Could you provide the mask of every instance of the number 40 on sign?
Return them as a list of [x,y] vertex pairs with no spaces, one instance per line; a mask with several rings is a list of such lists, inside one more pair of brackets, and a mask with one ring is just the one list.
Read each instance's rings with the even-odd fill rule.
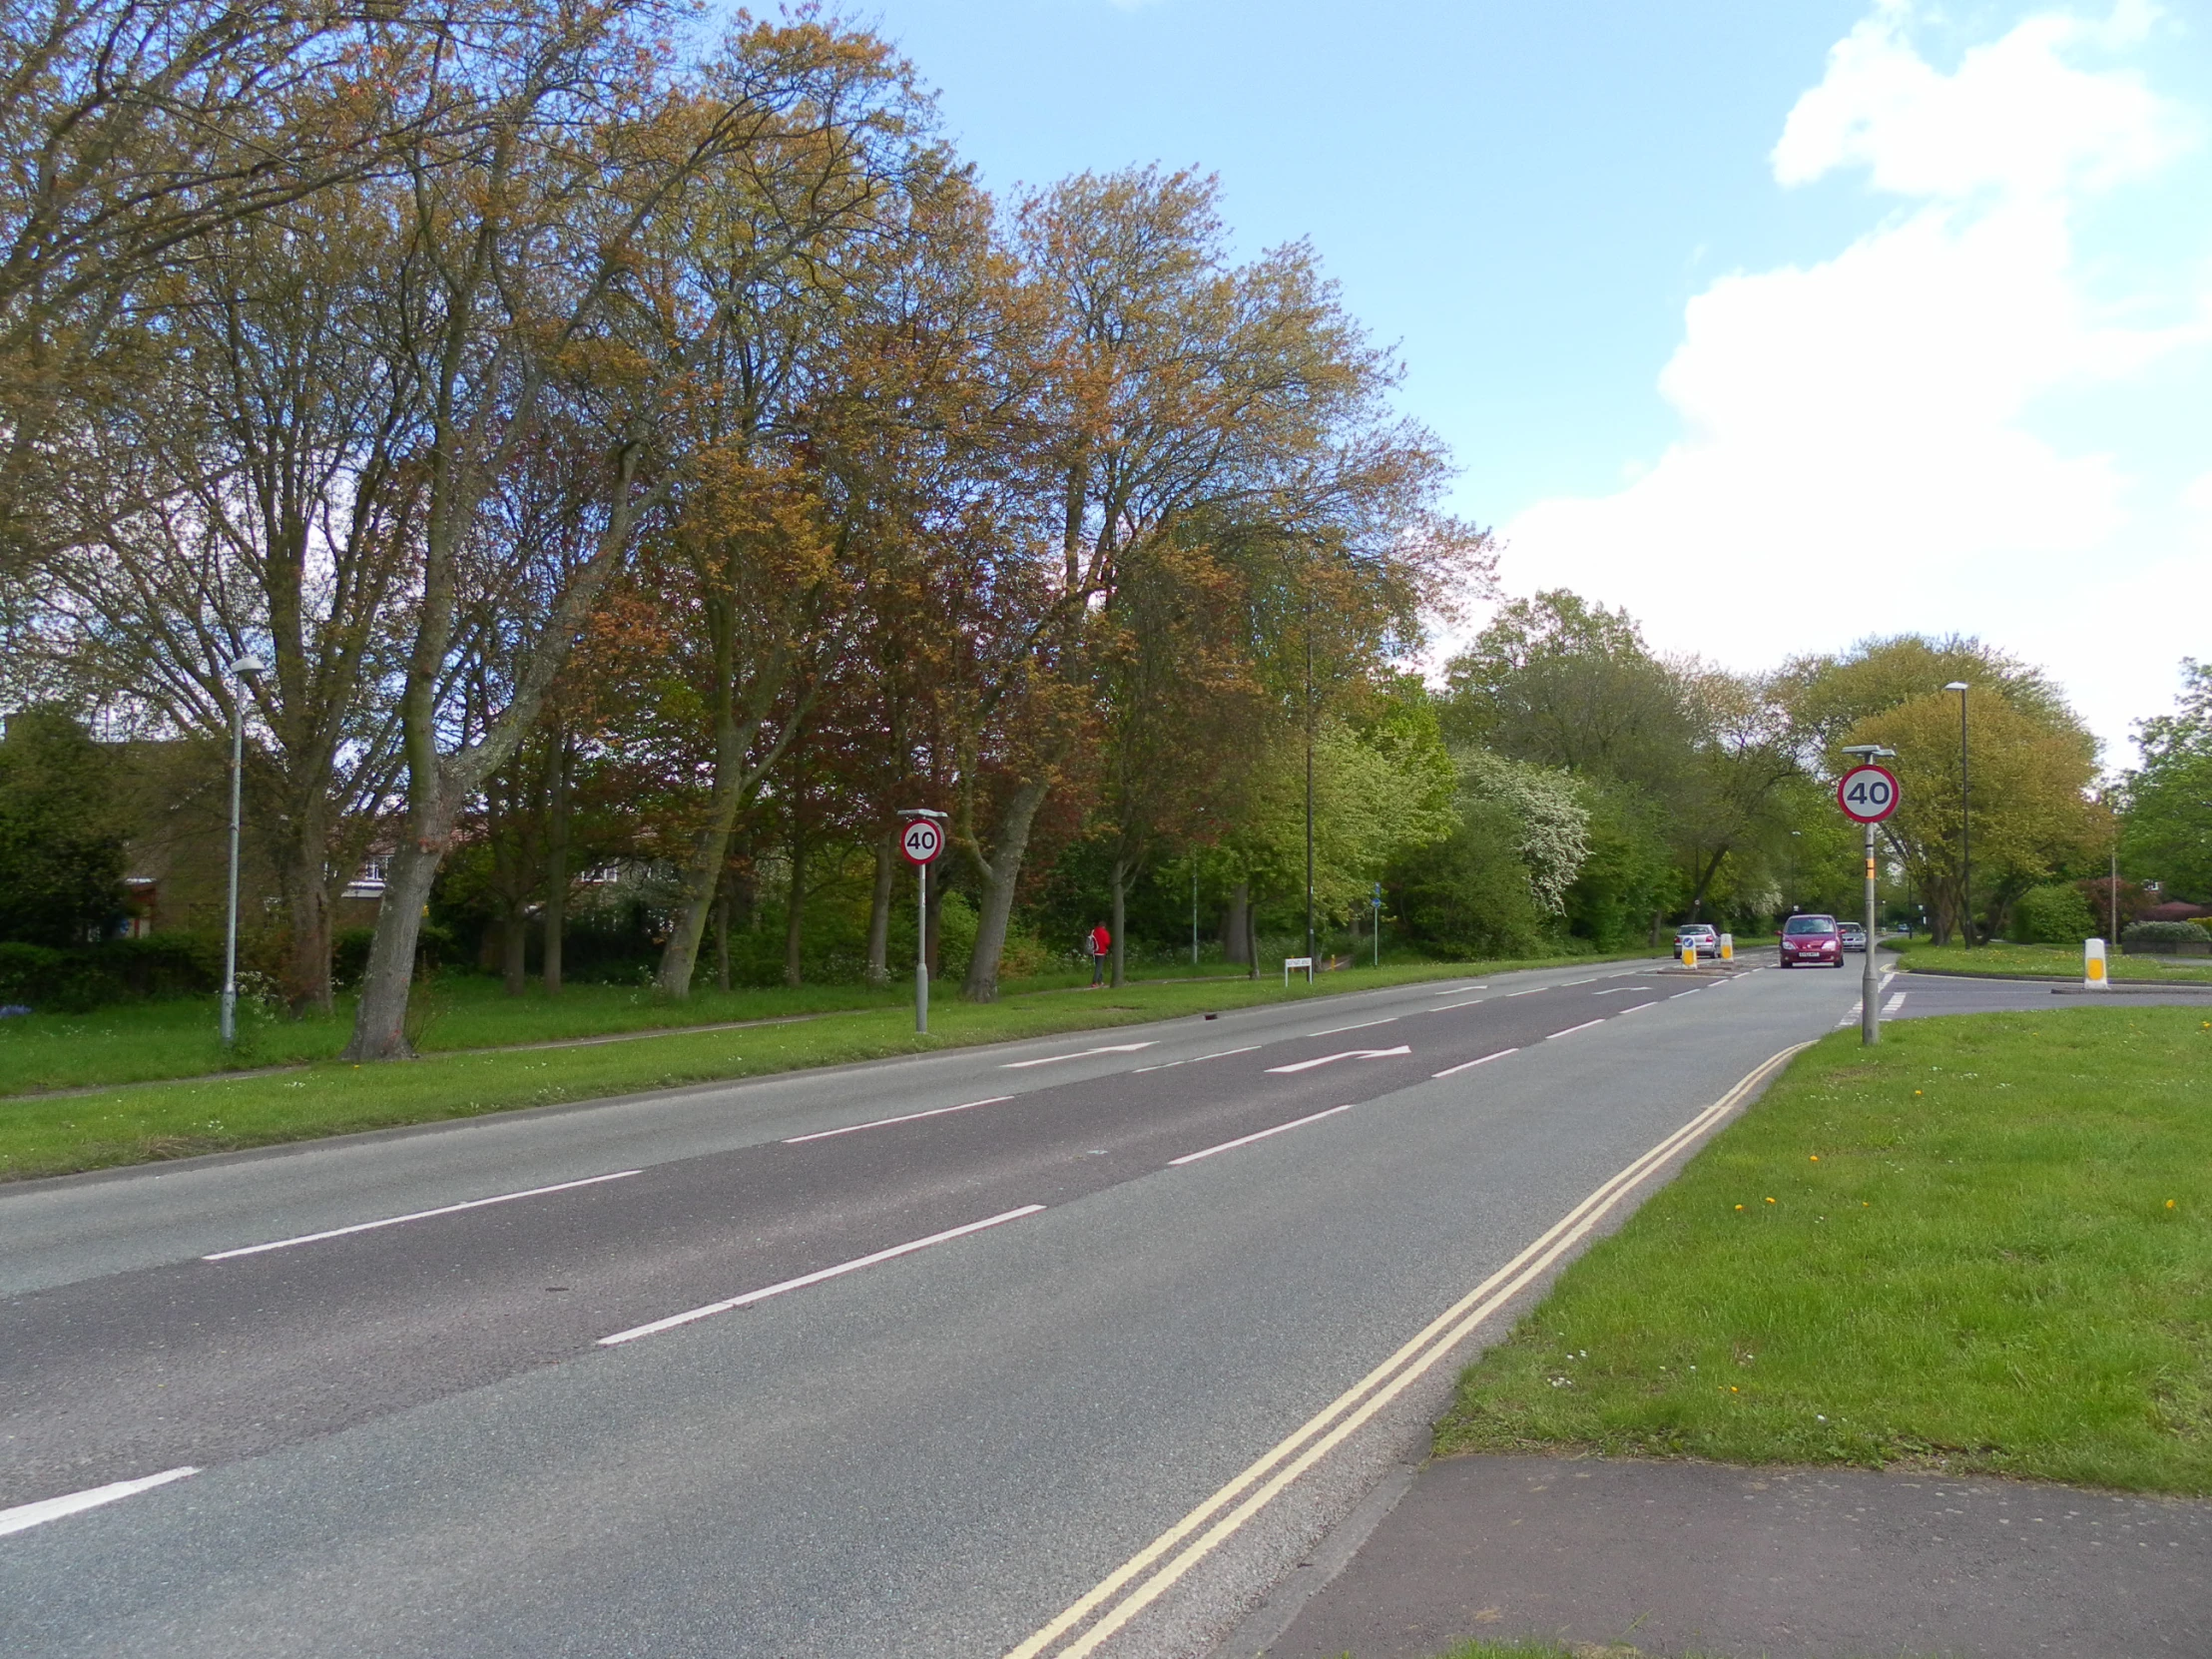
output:
[[1838,783],[1837,794],[1839,804],[1845,815],[1857,823],[1870,825],[1886,821],[1898,809],[1900,794],[1897,778],[1887,769],[1877,765],[1861,765],[1847,772]]

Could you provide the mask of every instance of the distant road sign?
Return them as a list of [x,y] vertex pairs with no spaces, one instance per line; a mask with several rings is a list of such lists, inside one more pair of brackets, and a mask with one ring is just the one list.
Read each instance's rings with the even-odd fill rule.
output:
[[919,866],[930,864],[940,855],[944,845],[944,833],[939,825],[929,820],[915,820],[908,823],[902,830],[900,840],[901,855],[910,863]]
[[1846,773],[1837,786],[1837,797],[1841,811],[1855,822],[1869,825],[1886,821],[1897,809],[1901,799],[1897,778],[1885,768],[1875,765],[1861,765]]

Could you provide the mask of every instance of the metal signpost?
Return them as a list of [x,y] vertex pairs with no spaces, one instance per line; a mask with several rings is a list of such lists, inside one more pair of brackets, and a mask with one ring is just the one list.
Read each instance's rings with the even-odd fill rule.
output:
[[915,976],[915,1013],[917,1033],[926,1034],[929,993],[927,953],[928,874],[930,865],[941,853],[945,843],[942,813],[921,809],[902,810],[898,816],[907,821],[900,833],[900,854],[917,869],[919,901],[917,916],[917,954]]
[[1850,746],[1845,750],[1860,761],[1840,779],[1836,794],[1842,812],[1865,829],[1865,917],[1866,935],[1861,1018],[1863,1046],[1879,1043],[1879,978],[1876,947],[1878,938],[1876,826],[1892,816],[1900,803],[1900,789],[1895,775],[1873,762],[1878,758],[1893,758],[1896,752],[1876,746]]

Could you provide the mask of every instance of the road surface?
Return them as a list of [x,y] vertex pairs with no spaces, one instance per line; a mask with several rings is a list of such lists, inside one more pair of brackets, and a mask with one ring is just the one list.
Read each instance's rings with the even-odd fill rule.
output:
[[[1831,1031],[1857,1001],[1858,973],[1701,973],[1617,964],[1409,987],[30,1186],[0,1195],[0,1646],[13,1655],[952,1655],[1204,1652],[1419,1436],[1457,1366],[1539,1288],[1552,1257],[1525,1253],[1571,1213],[1581,1229],[1615,1225],[1649,1184],[1605,1185],[1647,1153],[1657,1176],[1695,1143],[1667,1141],[1777,1052]],[[1229,1483],[1232,1495],[1044,1641],[1031,1638]],[[1455,1304],[1476,1312],[1412,1360],[1393,1354]],[[168,1480],[74,1513],[55,1500],[167,1474]],[[1534,1264],[1479,1306],[1468,1295],[1517,1259]],[[1234,1482],[1316,1417],[1301,1451]]]

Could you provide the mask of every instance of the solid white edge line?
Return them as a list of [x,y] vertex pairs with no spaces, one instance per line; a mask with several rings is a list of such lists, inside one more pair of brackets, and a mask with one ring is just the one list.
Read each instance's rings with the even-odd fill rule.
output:
[[281,1240],[205,1255],[200,1260],[213,1263],[370,1231],[417,1221],[628,1178],[643,1173],[640,1169],[631,1169],[517,1192],[513,1192]]
[[1600,1018],[1569,1027],[1562,1030],[1547,1034],[1546,1040],[1557,1038],[1604,1023],[1604,1019]]
[[1271,1074],[1286,1074],[1302,1072],[1347,1058],[1376,1058],[1392,1057],[1410,1053],[1409,1046],[1401,1044],[1393,1048],[1382,1050],[1352,1050],[1266,1069]]
[[1507,1055],[1519,1052],[1518,1047],[1512,1047],[1490,1053],[1475,1059],[1455,1065],[1432,1075],[1436,1079],[1445,1078],[1470,1068]]
[[839,1136],[875,1128],[889,1126],[1007,1101],[1015,1097],[1000,1096],[940,1108],[930,1109],[786,1139],[780,1144],[793,1145]]
[[1219,1511],[1305,1445],[1306,1450],[1137,1589],[1062,1653],[1060,1659],[1080,1659],[1157,1597],[1269,1501],[1435,1365],[1579,1242],[1627,1195],[1680,1150],[1730,1114],[1750,1091],[1811,1044],[1800,1042],[1768,1058],[1729,1091],[1598,1188],[1516,1256],[1405,1343],[1386,1360],[1004,1657],[1008,1659],[1035,1659]]
[[78,1492],[16,1506],[0,1511],[0,1536],[21,1531],[48,1521],[103,1505],[199,1472],[197,1465],[173,1468],[150,1476],[117,1482]]
[[1307,1037],[1314,1038],[1395,1022],[1401,1016],[1386,1016],[1367,1021],[1306,1033]]
[[1019,1069],[1067,1060],[1102,1055],[1134,1052],[1156,1045],[1157,1040],[1147,1040],[1142,1042],[1102,1046],[1075,1052],[1054,1055],[1013,1062],[1003,1062],[1000,1069]]
[[1187,1155],[1170,1160],[1168,1167],[1177,1167],[1189,1164],[1225,1151],[1235,1149],[1352,1109],[1354,1102],[1329,1109]]
[[616,1346],[832,1279],[905,1255],[1043,1211],[1047,1207],[1035,1203],[988,1218],[966,1224],[722,1301],[693,1309],[600,1339],[597,1346]]

